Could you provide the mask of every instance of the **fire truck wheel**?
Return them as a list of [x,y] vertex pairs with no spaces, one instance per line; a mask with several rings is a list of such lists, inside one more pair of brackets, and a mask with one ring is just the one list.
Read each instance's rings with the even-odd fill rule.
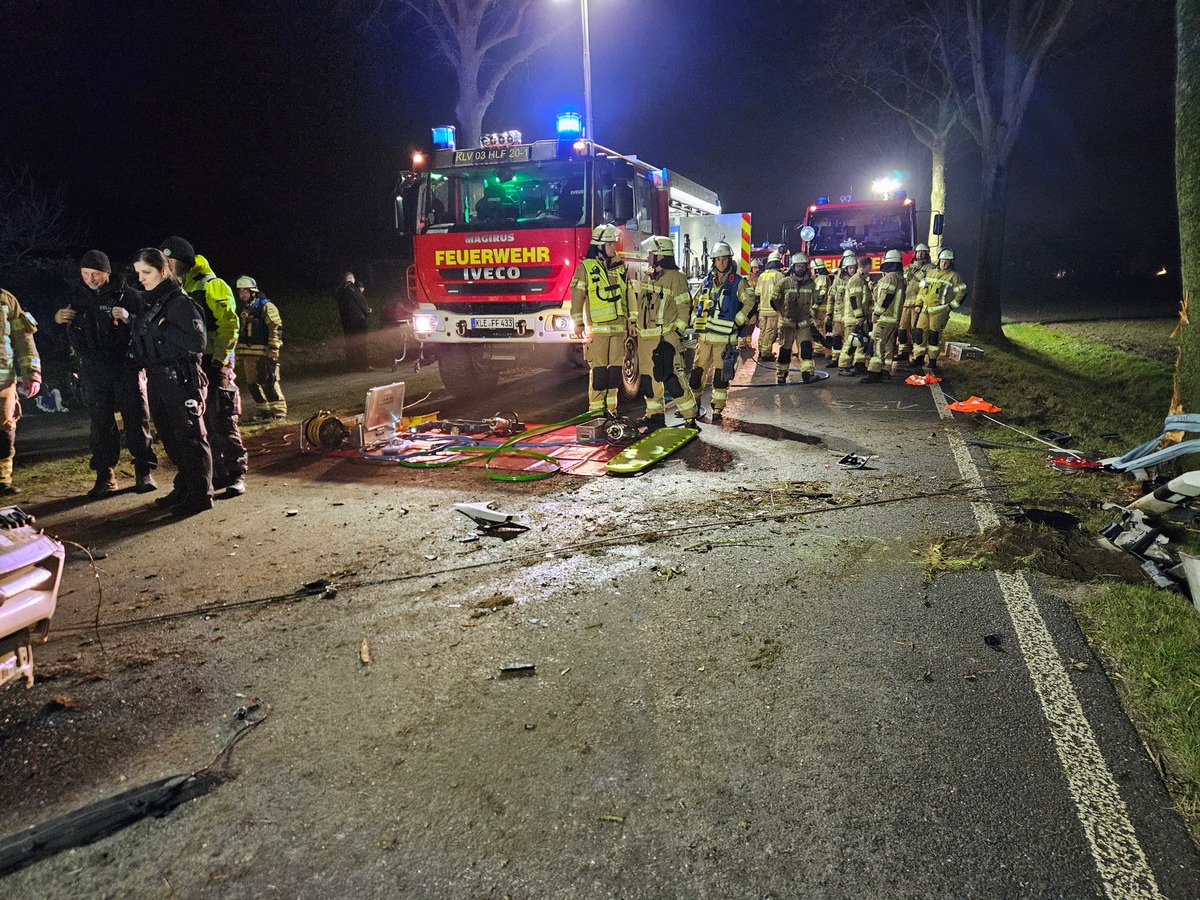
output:
[[439,373],[444,386],[449,393],[456,397],[465,397],[477,394],[481,385],[494,384],[499,380],[500,368],[492,361],[489,350],[483,346],[464,346],[450,345],[439,349]]
[[621,395],[627,399],[635,399],[641,397],[640,372],[637,339],[633,337],[626,337],[624,363],[621,368],[622,374]]

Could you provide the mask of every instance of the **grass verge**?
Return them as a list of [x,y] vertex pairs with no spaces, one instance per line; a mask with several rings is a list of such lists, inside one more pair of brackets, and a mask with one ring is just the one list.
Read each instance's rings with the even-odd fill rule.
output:
[[[994,418],[1004,425],[981,419],[976,422],[980,439],[1038,447],[1029,436],[1047,428],[1073,435],[1069,447],[1102,456],[1115,456],[1159,434],[1170,400],[1173,320],[1154,320],[1042,325],[1026,323],[1005,326],[1006,341],[969,340],[986,351],[981,359],[946,366],[946,393],[962,398],[976,394],[1003,408]],[[1072,598],[1071,605],[1091,645],[1104,661],[1126,707],[1157,763],[1194,838],[1200,842],[1200,614],[1179,594],[1154,588],[1147,584],[1091,583]],[[1142,487],[1127,476],[1112,474],[1064,475],[1046,467],[1044,454],[1013,450],[988,450],[990,463],[1012,498],[1026,507],[1061,510],[1077,515],[1089,533],[1117,518],[1117,511],[1101,509],[1103,502],[1125,503],[1142,493]],[[966,318],[955,316],[948,331],[948,340],[965,340]],[[1194,546],[1195,539],[1182,534],[1182,546]]]

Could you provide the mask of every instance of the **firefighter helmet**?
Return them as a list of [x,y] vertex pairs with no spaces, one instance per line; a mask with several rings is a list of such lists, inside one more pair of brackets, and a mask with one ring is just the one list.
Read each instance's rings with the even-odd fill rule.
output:
[[943,248],[938,255],[939,261],[945,260],[954,261],[955,254],[952,248]]
[[674,244],[671,238],[666,236],[653,236],[650,241],[649,253],[650,252],[658,256],[674,256]]
[[715,259],[723,256],[726,257],[732,257],[733,254],[731,246],[725,241],[719,241],[714,246],[711,253],[712,258]]
[[914,252],[919,252],[923,251],[929,253],[930,249],[928,245],[924,243],[918,243],[914,248]]
[[818,270],[828,271],[826,263],[823,258],[819,257],[811,260],[812,267]]
[[842,257],[844,258],[850,256],[855,256],[856,254],[854,250],[850,248],[848,248],[843,251]]
[[801,265],[806,266],[810,263],[806,255],[800,252],[797,252],[791,255],[790,264],[793,266]]
[[257,292],[258,288],[255,279],[244,275],[238,278],[236,282],[236,288],[241,289],[247,289]]
[[842,268],[857,267],[858,265],[858,260],[856,256],[852,254],[848,255],[843,255],[841,262]]
[[782,263],[782,258],[780,252],[777,250],[772,250],[767,257],[767,263]]
[[891,249],[886,252],[883,258],[883,263],[902,263],[902,257],[900,251],[895,249]]
[[617,243],[619,239],[619,234],[615,225],[609,224],[594,227],[592,234],[591,243],[596,246],[606,243]]

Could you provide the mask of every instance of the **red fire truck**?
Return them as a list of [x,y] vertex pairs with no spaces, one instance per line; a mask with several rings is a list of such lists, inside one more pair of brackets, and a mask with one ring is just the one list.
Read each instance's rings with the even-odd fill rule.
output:
[[[853,250],[858,257],[869,256],[873,261],[873,272],[878,273],[883,254],[892,248],[901,251],[904,265],[912,261],[915,244],[919,242],[917,227],[917,212],[915,203],[902,192],[897,192],[889,199],[857,201],[846,199],[831,204],[824,196],[808,207],[803,219],[784,222],[783,242],[789,247],[802,249],[810,258],[823,258],[831,272],[837,269],[845,249]],[[939,216],[934,229],[939,235],[941,230]]]
[[[569,284],[577,263],[586,251],[594,225],[614,222],[622,233],[619,250],[634,271],[647,260],[642,243],[652,234],[678,235],[681,221],[690,216],[708,216],[721,212],[718,195],[683,177],[583,139],[576,115],[574,123],[560,121],[557,139],[525,143],[516,131],[486,136],[481,148],[456,149],[451,128],[434,129],[435,148],[428,162],[402,174],[397,193],[397,221],[402,231],[412,231],[413,261],[408,273],[412,328],[425,356],[436,356],[444,385],[453,395],[468,396],[491,386],[506,367],[582,365],[581,342],[572,336]],[[627,352],[626,387],[631,394],[637,383],[637,356]]]

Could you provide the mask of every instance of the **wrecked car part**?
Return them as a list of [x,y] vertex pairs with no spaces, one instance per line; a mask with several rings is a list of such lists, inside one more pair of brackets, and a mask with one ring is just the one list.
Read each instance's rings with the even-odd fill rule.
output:
[[861,469],[866,467],[872,457],[868,456],[863,456],[851,453],[844,456],[837,461],[840,468],[855,469]]
[[162,817],[184,802],[206,794],[222,780],[217,774],[201,772],[196,774],[171,776],[94,803],[18,833],[0,842],[0,874],[5,874],[54,855],[63,850],[84,846],[111,834],[147,816]]
[[536,664],[528,663],[518,663],[505,665],[500,667],[500,678],[505,679],[509,678],[528,677],[536,674]]
[[34,684],[33,644],[45,642],[55,609],[65,556],[64,544],[32,528],[33,518],[16,507],[0,508],[0,611],[0,687],[23,678],[28,689]]

